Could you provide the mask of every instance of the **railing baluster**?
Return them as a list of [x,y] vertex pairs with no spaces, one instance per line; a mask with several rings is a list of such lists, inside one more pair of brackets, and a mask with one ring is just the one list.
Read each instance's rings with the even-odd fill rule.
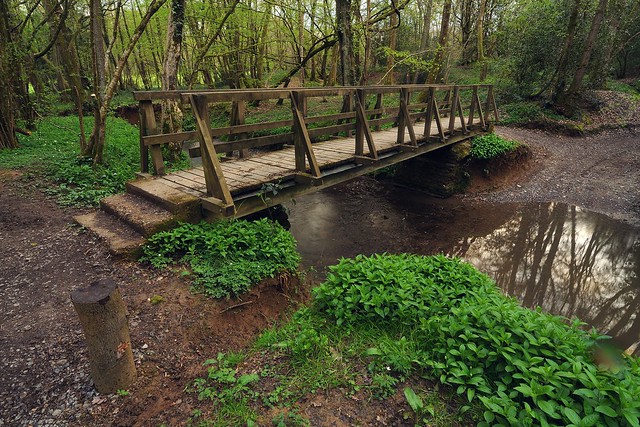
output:
[[291,105],[293,117],[293,127],[294,139],[296,171],[300,173],[306,173],[306,165],[305,156],[309,163],[311,175],[315,177],[320,177],[321,173],[312,147],[311,142],[304,118],[303,112],[300,107],[305,104],[304,93],[300,91],[291,91]]
[[355,156],[364,156],[364,140],[366,139],[370,154],[373,159],[377,159],[378,156],[371,131],[369,125],[365,109],[366,97],[366,93],[364,89],[356,89],[356,141]]
[[208,102],[205,96],[190,95],[193,113],[196,119],[198,132],[201,145],[202,161],[207,191],[207,195],[219,199],[221,203],[221,207],[225,208],[229,206],[233,206],[234,202],[228,187],[219,161],[217,155],[211,135],[210,128]]
[[452,98],[450,104],[450,113],[448,131],[449,129],[449,136],[452,136],[454,134],[455,126],[456,110],[458,106],[459,94],[459,90],[458,86],[454,86]]
[[[144,125],[144,135],[142,136],[154,135],[158,133],[156,118],[152,102],[150,101],[140,101],[141,125],[141,130]],[[161,148],[160,146],[152,146],[148,149],[150,152],[155,174],[158,175],[164,175],[165,171],[163,158]],[[148,172],[148,158],[146,146],[141,151],[141,167],[143,172]],[[141,139],[141,145],[144,145],[142,141]]]
[[429,87],[427,93],[427,109],[426,113],[425,122],[424,137],[428,140],[431,135],[431,129],[433,118],[433,113],[434,113],[433,109],[435,94],[435,87]]
[[475,102],[478,108],[478,114],[480,122],[481,128],[482,130],[486,130],[486,122],[484,116],[483,110],[480,99],[479,94],[477,88],[475,91],[475,97],[474,95]]

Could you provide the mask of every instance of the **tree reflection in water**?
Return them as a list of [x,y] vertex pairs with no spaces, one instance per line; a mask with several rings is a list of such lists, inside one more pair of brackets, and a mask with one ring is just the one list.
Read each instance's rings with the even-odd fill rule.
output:
[[546,311],[567,317],[577,317],[604,333],[613,336],[618,344],[630,352],[640,355],[640,317],[637,312],[640,307],[640,231],[613,220],[605,216],[562,204],[553,203],[528,206],[516,212],[510,220],[486,237],[474,239],[471,243],[462,241],[456,251],[467,260],[493,277],[501,288],[521,301],[528,307],[540,306]]

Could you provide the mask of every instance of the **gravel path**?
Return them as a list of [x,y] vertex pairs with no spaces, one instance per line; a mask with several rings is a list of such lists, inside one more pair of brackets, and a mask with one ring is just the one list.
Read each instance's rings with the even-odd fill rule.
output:
[[635,226],[640,226],[640,131],[626,130],[609,131],[586,137],[576,137],[560,136],[541,131],[499,127],[496,132],[505,137],[525,142],[532,150],[533,154],[528,166],[516,179],[514,183],[495,190],[463,196],[466,198],[482,200],[491,203],[520,202],[561,202],[586,208],[629,223]]

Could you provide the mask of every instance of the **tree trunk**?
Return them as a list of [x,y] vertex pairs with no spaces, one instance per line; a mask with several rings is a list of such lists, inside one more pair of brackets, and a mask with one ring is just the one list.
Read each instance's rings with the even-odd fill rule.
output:
[[572,51],[575,37],[581,0],[575,0],[570,14],[567,29],[567,35],[561,53],[559,64],[558,63],[556,82],[554,91],[552,95],[552,100],[554,103],[558,102],[564,93],[566,85],[570,52]]
[[[175,90],[179,87],[177,80],[181,57],[183,37],[184,18],[185,6],[185,0],[172,0],[171,5],[171,11],[169,15],[167,27],[167,36],[165,54],[163,63],[162,84],[162,90]],[[182,122],[183,114],[177,101],[173,100],[167,100],[162,105],[162,116],[161,123],[164,124],[167,120],[169,132],[174,133],[182,130]]]
[[264,72],[267,59],[267,41],[269,34],[269,27],[271,15],[271,3],[267,2],[265,12],[263,15],[263,19],[260,40],[259,38],[258,56],[256,59],[256,77],[262,87],[265,85],[264,78]]
[[369,71],[371,68],[372,49],[371,30],[369,23],[371,19],[371,13],[372,9],[371,0],[367,0],[366,5],[366,21],[362,23],[362,28],[364,40],[364,54],[361,79],[359,84],[362,86],[368,85],[369,77]]
[[606,12],[608,0],[599,0],[597,9],[591,24],[590,30],[586,40],[581,60],[578,68],[575,73],[571,84],[568,91],[568,96],[574,96],[580,89],[590,61],[595,45],[596,40],[599,33],[601,24],[604,19]]
[[394,54],[397,48],[398,22],[398,16],[396,13],[392,13],[390,17],[390,22],[389,45],[390,52],[387,56],[387,84],[394,85],[396,81],[394,76],[395,60]]
[[479,62],[483,62],[485,58],[484,45],[484,19],[486,4],[486,0],[479,0],[479,8],[478,12],[476,28],[477,34],[477,53]]
[[89,287],[72,291],[71,298],[75,309],[79,317],[81,325],[87,341],[91,375],[97,390],[101,393],[114,393],[120,389],[125,389],[136,380],[136,370],[131,345],[125,306],[115,281],[105,279],[92,283]]
[[623,38],[628,42],[633,41],[633,36],[629,37],[629,34],[620,34],[627,31],[621,31],[621,24],[624,16],[637,16],[640,3],[636,2],[631,8],[627,8],[622,0],[614,0],[609,6],[609,12],[612,16],[608,27],[609,37],[604,46],[604,54],[597,67],[597,74],[593,80],[597,88],[603,87],[609,74],[613,70],[612,64],[614,56],[620,49],[624,48]]
[[435,59],[435,68],[429,73],[428,83],[441,83],[445,72],[445,65],[444,60],[448,42],[449,28],[450,18],[451,14],[452,0],[445,0],[443,10],[440,33],[438,41],[438,47]]
[[15,132],[15,121],[14,112],[16,108],[11,76],[11,63],[8,46],[9,42],[8,34],[9,30],[8,14],[5,2],[0,2],[0,93],[4,94],[0,98],[0,149],[9,148],[16,148],[18,144],[17,138]]
[[194,68],[188,80],[188,85],[191,89],[194,83],[195,83],[198,72],[202,71],[205,79],[210,81],[211,85],[213,83],[209,71],[203,71],[200,66],[214,42],[219,38],[226,22],[234,12],[240,0],[233,0],[231,4],[212,35],[198,52],[193,63]]
[[151,0],[146,13],[138,25],[120,56],[117,62],[110,80],[106,83],[106,72],[104,40],[102,21],[101,5],[99,0],[90,0],[90,21],[93,58],[95,99],[94,100],[94,127],[87,148],[82,155],[92,156],[94,165],[103,163],[103,154],[105,139],[106,118],[109,110],[109,106],[112,99],[126,63],[153,15],[162,7],[166,0]]
[[103,160],[104,135],[105,131],[103,124],[106,123],[106,113],[102,117],[101,110],[106,84],[106,66],[105,62],[104,29],[102,21],[103,17],[100,0],[90,0],[90,26],[92,53],[93,85],[93,99],[94,125],[89,142],[82,153],[83,156],[91,157],[95,164],[101,164]]
[[462,0],[460,6],[460,27],[462,47],[462,59],[464,63],[469,63],[472,61],[473,51],[472,32],[473,28],[473,21],[474,7],[472,0]]
[[[420,54],[422,59],[427,60],[429,56],[428,50],[429,46],[430,32],[431,23],[433,7],[433,0],[428,0],[426,5],[426,9],[423,18],[423,28],[421,36],[420,49]],[[413,78],[413,82],[415,85],[418,81],[420,71],[416,69],[416,71]]]
[[299,64],[301,64],[300,69],[299,77],[300,79],[301,87],[304,87],[305,77],[305,67],[302,63],[304,56],[304,11],[302,1],[298,0],[297,4],[298,10],[298,31],[297,54]]
[[[0,48],[0,58],[4,67],[2,79],[6,85],[0,93],[0,98],[12,98],[5,101],[12,109],[10,114],[3,114],[3,121],[11,120],[11,126],[7,126],[3,132],[11,133],[15,126],[14,120],[19,118],[25,120],[28,129],[34,128],[35,113],[29,93],[25,70],[28,62],[33,67],[33,56],[25,53],[21,32],[15,31],[15,24],[11,20],[11,12],[8,7],[6,0],[0,0]],[[11,145],[7,139],[7,146]]]
[[355,85],[355,81],[354,64],[355,66],[354,55],[352,25],[351,26],[352,18],[352,0],[336,0],[336,23],[340,56],[340,70],[341,84],[344,86],[351,86]]
[[73,34],[66,22],[60,22],[66,18],[60,4],[54,0],[47,0],[44,3],[47,10],[55,15],[60,26],[60,31],[55,44],[57,56],[62,67],[64,77],[69,84],[70,96],[74,103],[79,120],[80,130],[80,151],[85,150],[87,145],[84,126],[83,113],[83,106],[86,94],[82,85],[81,72],[81,68]]

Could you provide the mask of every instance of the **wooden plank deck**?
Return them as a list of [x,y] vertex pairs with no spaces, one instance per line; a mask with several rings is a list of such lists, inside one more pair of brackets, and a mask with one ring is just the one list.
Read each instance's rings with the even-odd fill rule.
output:
[[[260,189],[263,184],[270,182],[275,183],[292,178],[296,175],[295,164],[295,151],[293,146],[286,146],[281,150],[257,154],[248,158],[226,161],[221,164],[225,180],[232,195]],[[334,167],[344,164],[353,162],[355,157],[355,137],[339,137],[327,141],[314,143],[313,150],[323,175]],[[190,169],[171,173],[155,178],[160,182],[185,193],[202,198],[207,198],[204,171],[202,166]],[[375,146],[378,155],[397,149],[398,129],[393,128],[386,130],[372,132]],[[413,125],[417,138],[423,141],[424,123],[418,122]],[[462,133],[462,124],[457,117],[455,129],[458,133]],[[431,125],[431,135],[436,135],[438,132],[435,120]],[[411,140],[408,130],[405,130],[404,143],[409,144]],[[447,135],[449,120],[445,119],[442,124]],[[365,141],[364,148],[365,156],[371,154]]]

